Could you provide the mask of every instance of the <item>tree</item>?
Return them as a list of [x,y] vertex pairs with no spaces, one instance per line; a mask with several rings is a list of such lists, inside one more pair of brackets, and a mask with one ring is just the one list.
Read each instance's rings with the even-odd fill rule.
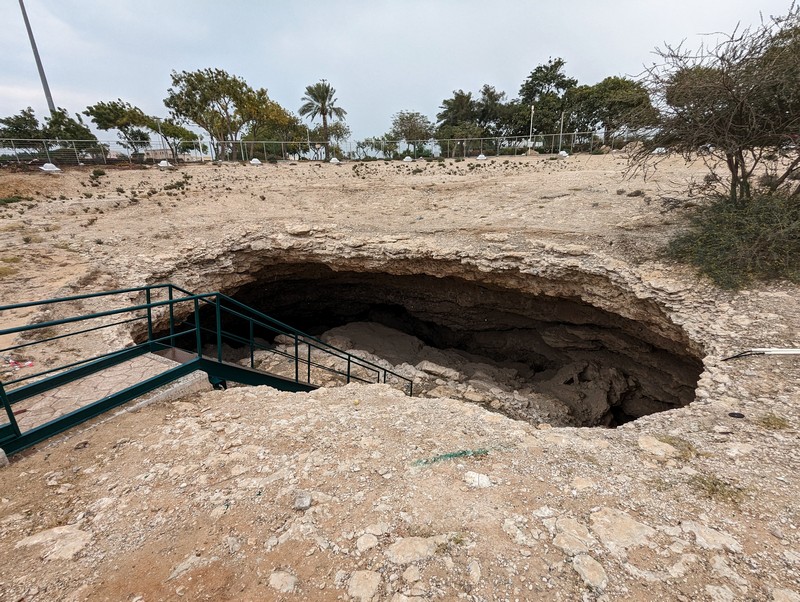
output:
[[285,131],[297,123],[297,119],[287,111],[278,103],[270,99],[266,89],[262,88],[244,96],[241,108],[241,112],[246,124],[248,138],[255,140],[271,140],[277,138],[279,132]]
[[0,119],[0,138],[5,139],[28,140],[37,140],[44,137],[44,133],[32,107],[21,110],[19,114]]
[[[665,147],[693,159],[701,149],[712,173],[709,181],[724,183],[727,199],[734,203],[746,203],[753,198],[754,177],[760,167],[766,174],[758,180],[769,193],[790,186],[800,167],[800,150],[797,143],[800,125],[800,7],[794,4],[787,15],[773,18],[753,28],[735,31],[721,41],[693,52],[678,46],[655,50],[661,60],[647,70],[643,82],[648,88],[658,111],[657,124],[650,139],[634,157],[634,166],[645,169],[653,161],[652,148]],[[795,198],[800,197],[800,184],[788,193]]]
[[118,99],[117,101],[99,102],[86,108],[84,115],[89,116],[98,128],[105,131],[112,129],[116,129],[124,147],[135,153],[139,152],[150,144],[150,135],[142,128],[148,126],[148,118],[143,111],[127,102]]
[[254,102],[253,97],[257,94],[243,79],[229,74],[223,70],[207,68],[202,70],[175,72],[171,72],[172,86],[168,90],[168,96],[163,102],[171,111],[176,121],[193,123],[205,130],[216,147],[218,157],[226,156],[232,152],[235,158],[237,150],[236,143],[242,130],[251,120],[248,115],[248,103]]
[[[333,156],[341,157],[343,153],[339,145],[343,141],[347,139],[351,136],[351,131],[347,124],[341,121],[329,123],[327,137],[328,144],[325,145],[326,153],[325,157],[327,158],[329,154]],[[316,140],[325,139],[326,133],[323,131],[322,124],[308,131],[308,135],[311,140]]]
[[307,117],[311,122],[319,116],[322,120],[322,132],[325,149],[325,159],[328,159],[329,128],[328,119],[335,121],[344,119],[346,112],[343,108],[336,106],[335,90],[326,80],[322,80],[306,87],[304,96],[300,99],[303,103],[299,110],[300,116]]
[[[453,97],[442,101],[441,110],[437,115],[438,123],[436,133],[438,143],[443,152],[451,157],[457,155],[460,147],[462,157],[467,155],[467,139],[482,137],[484,133],[483,129],[478,123],[478,105],[471,93],[460,89],[453,92]],[[450,140],[456,141],[450,144]]]
[[612,136],[624,128],[633,130],[653,125],[655,120],[655,113],[646,87],[640,83],[623,77],[611,76],[592,86],[577,86],[568,93],[567,104],[573,115],[573,120],[581,130],[586,129],[596,130],[601,126],[604,130],[603,144],[609,144]]
[[[195,142],[201,141],[200,136],[177,123],[172,119],[162,119],[155,117],[147,116],[146,121],[146,127],[162,138],[169,149],[174,160],[177,160],[180,153],[188,152],[196,148]],[[200,145],[200,151],[203,152],[204,145]]]
[[[519,94],[522,105],[527,107],[528,114],[530,118],[530,106],[536,106],[532,122],[534,131],[545,134],[555,133],[560,130],[562,115],[567,116],[569,91],[577,86],[577,80],[566,76],[563,70],[566,63],[562,58],[550,58],[546,64],[540,65],[535,68],[521,86]],[[565,131],[571,131],[577,129],[577,123],[571,119],[565,122]]]
[[70,116],[66,109],[58,107],[56,111],[49,116],[45,120],[44,134],[46,138],[54,140],[85,141],[89,141],[96,142],[96,138],[88,126],[85,125],[80,115],[76,114],[74,118]]
[[439,128],[450,126],[458,126],[465,123],[476,124],[478,117],[478,107],[470,92],[465,92],[460,89],[453,92],[453,97],[442,101],[441,110],[436,116]]
[[387,136],[396,140],[405,140],[408,149],[413,143],[416,146],[424,146],[425,142],[432,138],[434,131],[434,125],[426,116],[418,112],[406,111],[401,111],[392,116],[392,126]]

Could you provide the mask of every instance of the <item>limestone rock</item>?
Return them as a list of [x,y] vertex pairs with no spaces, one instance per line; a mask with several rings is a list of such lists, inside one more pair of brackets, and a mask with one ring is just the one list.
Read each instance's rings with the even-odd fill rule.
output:
[[486,475],[477,472],[469,471],[464,474],[464,480],[470,487],[475,488],[486,488],[491,487],[492,484],[490,478]]
[[37,545],[45,545],[47,548],[42,557],[49,560],[71,560],[88,544],[92,537],[91,533],[81,530],[75,525],[65,525],[38,532],[17,542],[15,548]]
[[634,519],[627,513],[611,508],[603,507],[591,515],[591,528],[594,533],[610,551],[614,552],[628,548],[646,544],[655,533],[654,529]]
[[694,521],[684,521],[681,525],[681,529],[686,533],[694,533],[697,544],[702,548],[707,549],[725,549],[732,552],[742,552],[742,546],[730,535],[721,531],[700,524]]
[[380,574],[374,571],[364,570],[358,570],[353,573],[348,582],[348,595],[362,602],[368,602],[373,599],[377,593],[381,583],[381,578]]
[[608,578],[606,572],[600,563],[590,556],[586,554],[579,554],[573,558],[572,565],[574,569],[581,577],[587,585],[597,590],[602,590],[606,588],[608,584]]
[[461,376],[459,372],[450,368],[444,367],[427,360],[425,360],[416,364],[416,369],[432,375],[438,376],[446,380],[455,381],[460,380]]
[[297,579],[294,575],[286,571],[275,571],[270,574],[269,581],[269,586],[275,590],[282,593],[291,593],[295,590]]
[[312,503],[312,497],[311,493],[303,491],[298,491],[295,496],[293,506],[295,510],[304,511],[311,507]]
[[409,537],[402,538],[388,547],[385,553],[388,560],[395,564],[406,564],[429,558],[435,553],[436,545],[434,538]]
[[357,549],[361,552],[368,550],[378,545],[378,538],[372,534],[367,533],[358,538],[356,545]]
[[642,450],[661,458],[675,458],[678,454],[678,450],[674,447],[651,436],[643,435],[638,438],[638,445]]

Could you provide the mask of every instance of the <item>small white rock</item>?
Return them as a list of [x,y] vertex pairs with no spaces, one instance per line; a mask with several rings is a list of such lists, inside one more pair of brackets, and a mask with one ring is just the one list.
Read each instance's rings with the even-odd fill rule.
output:
[[490,478],[486,475],[479,473],[469,471],[465,473],[464,478],[465,483],[471,487],[476,488],[486,488],[491,487],[491,482]]

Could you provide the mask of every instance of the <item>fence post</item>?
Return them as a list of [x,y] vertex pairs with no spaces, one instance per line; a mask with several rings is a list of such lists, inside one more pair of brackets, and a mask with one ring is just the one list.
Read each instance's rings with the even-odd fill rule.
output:
[[295,382],[299,382],[299,347],[298,336],[296,332],[294,335],[295,359]]
[[350,383],[351,371],[351,356],[349,353],[347,356],[347,370],[346,383],[348,384]]
[[13,140],[11,142],[13,151],[17,162],[19,164],[21,162],[14,143]]
[[195,330],[196,330],[196,344],[197,354],[198,358],[202,357],[202,338],[200,325],[199,306],[199,301],[196,296],[194,300]]
[[80,159],[75,143],[75,141],[72,141],[72,144],[73,148],[76,158],[76,162],[79,166],[80,164]]
[[171,283],[168,287],[169,310],[169,322],[170,342],[170,346],[174,348],[174,303],[172,303],[173,299],[173,288]]
[[0,383],[0,400],[5,409],[10,423],[16,435],[16,436],[20,436],[21,432],[4,389],[2,383]]
[[254,324],[252,318],[249,322],[249,334],[250,356],[250,367],[254,369]]
[[307,380],[308,384],[311,384],[311,345],[306,341],[307,349]]
[[221,363],[222,361],[222,330],[221,319],[220,296],[216,294],[215,299],[216,300],[215,307],[216,331],[217,357],[217,361]]
[[152,318],[151,295],[151,289],[148,287],[145,291],[146,302],[147,306],[147,324],[148,342],[152,342],[153,336]]

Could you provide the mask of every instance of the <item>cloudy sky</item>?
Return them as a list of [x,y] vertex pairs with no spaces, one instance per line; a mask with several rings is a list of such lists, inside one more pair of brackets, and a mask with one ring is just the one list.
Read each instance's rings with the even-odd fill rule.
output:
[[[456,89],[476,92],[487,83],[514,97],[531,70],[551,57],[564,57],[567,74],[589,85],[611,75],[636,75],[653,59],[653,47],[684,40],[695,48],[704,33],[729,32],[739,23],[750,26],[764,16],[786,14],[792,0],[462,0],[339,0],[335,2],[250,0],[139,0],[133,2],[98,0],[24,0],[56,105],[75,113],[100,100],[124,99],[156,116],[167,116],[162,101],[170,84],[170,72],[215,67],[243,77],[252,87],[266,87],[274,100],[296,113],[305,87],[325,77],[335,87],[355,139],[384,133],[389,129],[392,115],[401,110],[419,111],[434,120],[440,103]],[[9,116],[31,105],[42,118],[46,113],[46,104],[17,0],[0,1],[0,57],[0,116]]]

